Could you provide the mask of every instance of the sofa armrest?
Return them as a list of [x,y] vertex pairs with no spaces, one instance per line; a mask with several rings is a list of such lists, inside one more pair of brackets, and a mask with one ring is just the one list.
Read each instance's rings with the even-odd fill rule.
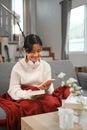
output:
[[77,76],[79,84],[82,88],[83,90],[87,90],[87,73],[83,72],[77,72]]

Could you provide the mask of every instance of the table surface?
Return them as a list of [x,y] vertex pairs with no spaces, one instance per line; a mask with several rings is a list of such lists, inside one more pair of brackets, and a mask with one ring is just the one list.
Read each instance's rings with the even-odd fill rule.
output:
[[[21,118],[21,130],[61,130],[59,127],[59,123],[58,125],[59,120],[58,111],[57,112],[53,112],[42,114],[32,116],[24,117]],[[81,126],[79,124],[75,123],[74,124],[74,128],[71,130],[82,130]]]

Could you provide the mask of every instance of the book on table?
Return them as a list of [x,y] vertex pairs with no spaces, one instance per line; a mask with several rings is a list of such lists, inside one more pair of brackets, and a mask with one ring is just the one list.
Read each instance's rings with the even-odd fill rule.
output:
[[[77,98],[73,96],[73,98],[67,98],[64,103],[64,107],[66,108],[70,108],[80,110],[84,110],[84,105],[80,102],[80,100],[83,101],[81,100],[87,101],[87,97],[81,96],[82,97],[77,97]],[[78,98],[79,100],[79,101],[77,100]]]

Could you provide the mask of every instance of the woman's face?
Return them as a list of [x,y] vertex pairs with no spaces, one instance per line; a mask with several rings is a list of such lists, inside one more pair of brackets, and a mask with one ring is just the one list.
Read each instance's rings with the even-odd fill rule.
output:
[[26,52],[27,60],[26,58],[27,61],[32,60],[30,61],[35,62],[39,60],[41,56],[42,46],[41,46],[37,43],[38,44],[34,44],[33,47],[32,51],[30,53]]

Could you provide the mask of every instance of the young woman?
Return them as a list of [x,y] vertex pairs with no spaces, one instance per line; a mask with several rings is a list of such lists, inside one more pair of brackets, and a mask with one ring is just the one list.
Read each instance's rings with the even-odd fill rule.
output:
[[[5,121],[7,126],[7,130],[21,130],[21,117],[27,116],[44,113],[49,112],[57,111],[59,106],[61,106],[62,100],[62,98],[66,98],[63,96],[66,95],[65,91],[66,87],[61,87],[54,90],[53,85],[54,79],[51,79],[51,70],[50,66],[46,61],[42,60],[41,59],[42,43],[40,38],[39,37],[39,36],[32,34],[29,35],[25,37],[24,45],[25,57],[16,63],[13,68],[11,73],[10,84],[8,91],[8,92],[0,96],[0,105],[6,113],[6,117],[7,117]],[[40,95],[36,94],[37,95],[32,95],[32,91],[42,90],[45,92],[46,89],[46,95],[45,93]],[[69,95],[68,93],[67,96]]]
[[[35,86],[39,89],[43,90],[47,90],[49,94],[53,94],[52,93],[54,90],[52,82],[55,80],[51,79],[51,69],[49,64],[45,61],[41,60],[41,56],[42,46],[42,42],[39,36],[33,34],[29,34],[31,35],[26,36],[24,43],[24,45],[25,57],[18,62],[16,64],[13,68],[11,75],[10,86],[8,92],[11,97],[15,100],[24,99],[31,99],[37,97],[31,95],[31,92]],[[32,86],[29,90],[25,90],[21,89],[24,88],[21,86]]]

